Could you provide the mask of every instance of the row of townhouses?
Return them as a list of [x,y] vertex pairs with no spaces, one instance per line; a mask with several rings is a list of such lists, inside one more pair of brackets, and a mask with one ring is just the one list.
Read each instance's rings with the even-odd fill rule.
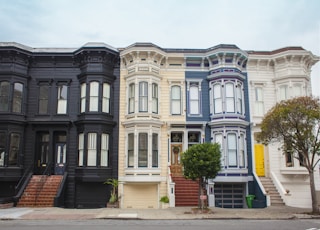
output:
[[[221,147],[221,171],[216,178],[209,179],[206,190],[208,206],[228,208],[247,208],[246,198],[249,194],[255,196],[253,207],[265,207],[271,205],[286,205],[298,207],[311,207],[308,171],[288,153],[283,153],[278,142],[265,147],[255,141],[263,116],[276,102],[298,96],[311,95],[311,68],[320,58],[300,47],[287,47],[272,51],[245,51],[234,45],[219,45],[206,49],[186,49],[162,48],[151,43],[136,43],[125,48],[114,48],[103,43],[89,43],[77,49],[53,48],[32,48],[16,43],[0,43],[0,201],[4,203],[11,201],[20,206],[48,205],[71,208],[86,208],[105,207],[110,197],[111,186],[103,182],[116,177],[119,182],[118,190],[121,208],[161,208],[160,198],[168,195],[170,206],[196,205],[198,200],[197,187],[184,178],[180,158],[182,152],[192,145],[206,142],[219,143]],[[319,169],[316,168],[316,189],[320,193]],[[48,202],[45,192],[50,193],[54,190],[53,198]],[[32,184],[37,184],[31,197],[25,193],[31,193]]]

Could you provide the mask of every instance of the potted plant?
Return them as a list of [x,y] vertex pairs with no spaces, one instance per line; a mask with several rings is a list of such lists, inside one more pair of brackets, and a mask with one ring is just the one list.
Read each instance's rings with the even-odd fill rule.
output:
[[161,204],[162,204],[162,208],[168,208],[169,206],[169,200],[168,196],[162,196],[160,200]]
[[118,187],[118,180],[114,178],[111,178],[104,182],[104,184],[107,184],[112,186],[112,188],[110,198],[108,204],[107,202],[107,207],[118,208],[119,206]]

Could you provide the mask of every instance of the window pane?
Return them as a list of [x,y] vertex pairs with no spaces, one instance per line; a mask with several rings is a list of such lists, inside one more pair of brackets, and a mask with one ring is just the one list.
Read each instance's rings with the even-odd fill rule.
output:
[[66,114],[67,110],[67,85],[59,85],[58,88],[58,104],[57,113],[60,114]]
[[87,166],[96,166],[97,154],[97,147],[96,149],[97,143],[97,134],[95,133],[88,133],[88,153]]
[[132,133],[128,134],[128,167],[134,167],[134,135],[135,134]]
[[226,112],[233,113],[235,112],[235,108],[234,95],[234,87],[233,83],[228,83],[225,85],[226,89]]
[[7,136],[4,132],[0,132],[0,166],[4,166],[5,162],[5,154],[6,148]]
[[260,87],[256,87],[255,90],[255,99],[254,110],[254,114],[258,116],[263,116],[264,112],[263,94],[263,89]]
[[181,91],[180,86],[173,86],[171,89],[171,110],[173,115],[180,115],[181,113]]
[[237,166],[237,149],[236,144],[237,146],[236,138],[236,134],[228,134],[227,136],[228,154],[228,165],[231,166]]
[[199,114],[199,89],[198,85],[194,84],[191,87],[190,85],[189,96],[189,102],[190,110],[190,114]]
[[139,147],[138,154],[138,167],[147,167],[148,165],[148,138],[147,133],[140,133],[139,136],[138,149]]
[[81,113],[85,112],[86,108],[86,83],[82,83],[84,84],[81,84],[81,106],[80,111],[81,109]]
[[240,152],[239,161],[239,166],[241,167],[245,167],[246,158],[245,155],[246,157],[245,152],[245,135],[243,134],[240,135],[239,146],[239,154]]
[[22,107],[23,88],[23,84],[19,83],[15,83],[14,85],[14,89],[12,105],[13,108],[12,109],[13,112],[21,113]]
[[148,83],[146,82],[140,82],[139,85],[139,111],[142,112],[147,112],[148,110]]
[[223,149],[223,135],[220,133],[216,134],[215,135],[215,143],[219,143],[220,144],[221,158],[221,164],[223,168],[225,165],[225,155]]
[[0,111],[3,112],[8,111],[9,109],[9,89],[10,85],[9,82],[0,82]]
[[216,84],[215,86],[214,84],[213,91],[214,108],[214,114],[217,114],[222,113],[222,103],[221,90],[221,86],[220,84]]
[[158,134],[154,133],[152,135],[152,167],[158,167]]
[[83,162],[84,150],[84,135],[85,134],[81,133],[79,135],[79,144],[78,149],[79,153],[78,160],[78,164],[79,166],[83,166]]
[[302,88],[300,84],[297,84],[293,85],[293,87],[292,96],[295,97],[303,96],[302,93]]
[[107,134],[102,134],[101,139],[101,166],[108,166],[108,160],[109,144],[109,135]]
[[48,102],[49,86],[47,85],[40,85],[39,90],[39,114],[48,114]]
[[103,97],[102,112],[109,113],[110,111],[110,85],[106,83],[104,83],[103,88]]
[[134,113],[135,99],[135,84],[130,84],[129,87],[129,113]]
[[12,166],[17,166],[17,161],[19,152],[20,140],[20,135],[15,133],[12,133],[10,137],[10,144],[9,161],[9,165]]
[[90,85],[90,103],[89,110],[92,111],[98,111],[98,105],[99,99],[98,101],[99,97],[98,98],[99,94],[99,83],[97,82],[91,82]]
[[154,83],[152,85],[152,112],[154,113],[158,113],[158,85]]
[[238,85],[237,86],[237,113],[242,114],[243,109],[242,108],[243,104],[242,106],[242,89],[240,84]]
[[284,100],[288,99],[287,94],[287,86],[282,86],[279,88],[280,92],[280,98],[278,99],[283,100]]

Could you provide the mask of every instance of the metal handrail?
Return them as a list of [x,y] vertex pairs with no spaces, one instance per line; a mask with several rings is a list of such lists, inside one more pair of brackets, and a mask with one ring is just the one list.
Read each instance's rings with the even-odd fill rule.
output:
[[66,187],[66,183],[68,174],[69,173],[65,172],[62,179],[60,183],[59,189],[58,189],[56,197],[54,199],[54,206],[57,207],[61,207],[60,203],[64,203],[64,195]]
[[15,187],[15,196],[13,197],[14,205],[16,206],[23,193],[31,178],[33,174],[32,171],[33,167],[32,163],[25,171],[23,175],[20,179],[18,183]]

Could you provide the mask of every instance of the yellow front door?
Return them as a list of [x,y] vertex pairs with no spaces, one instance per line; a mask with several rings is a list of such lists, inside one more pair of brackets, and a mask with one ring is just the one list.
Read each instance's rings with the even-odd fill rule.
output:
[[260,144],[256,144],[254,145],[255,153],[255,162],[256,172],[258,176],[265,176],[264,159],[264,145]]

